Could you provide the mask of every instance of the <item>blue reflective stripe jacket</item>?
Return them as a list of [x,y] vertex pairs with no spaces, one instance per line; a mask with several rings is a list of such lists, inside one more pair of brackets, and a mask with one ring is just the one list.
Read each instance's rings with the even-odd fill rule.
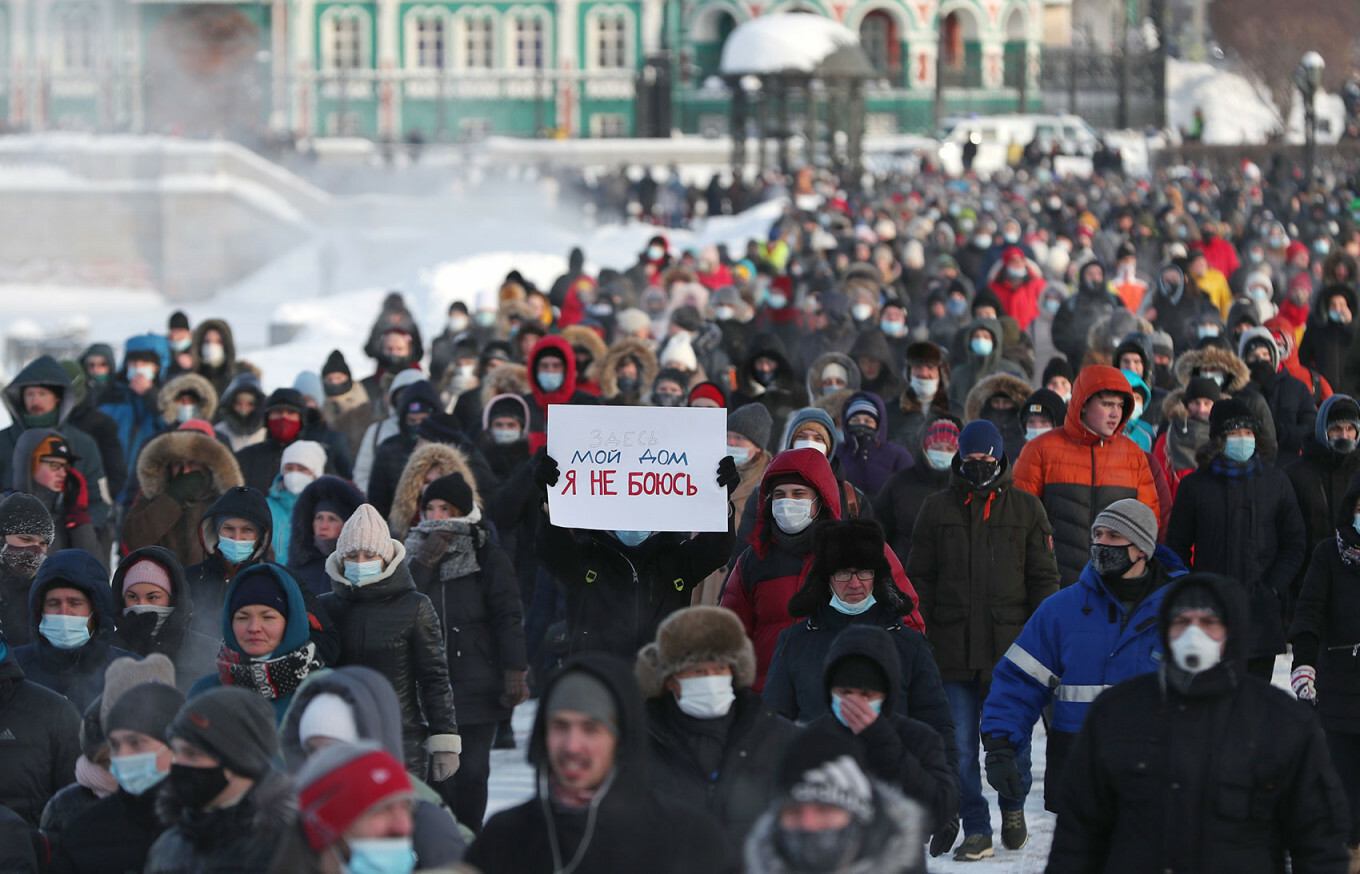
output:
[[[1054,704],[1052,730],[1077,733],[1093,700],[1106,688],[1124,680],[1157,670],[1161,657],[1156,618],[1165,589],[1164,584],[1137,606],[1131,618],[1120,630],[1124,611],[1088,562],[1076,584],[1054,594],[1040,604],[1012,646],[997,665],[981,717],[980,733],[1004,735],[1017,745],[1029,737],[1042,709],[1052,700]],[[1175,553],[1159,544],[1154,555],[1168,579],[1187,572]]]

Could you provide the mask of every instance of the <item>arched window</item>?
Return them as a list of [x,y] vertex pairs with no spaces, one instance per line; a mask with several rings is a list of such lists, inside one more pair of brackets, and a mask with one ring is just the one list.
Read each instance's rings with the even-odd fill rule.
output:
[[89,72],[95,69],[95,43],[97,31],[97,11],[92,5],[81,3],[60,3],[51,8],[51,63],[54,72]]
[[550,54],[551,22],[548,11],[540,7],[513,8],[506,12],[508,23],[508,56],[511,67],[523,70],[541,70],[552,66]]
[[886,78],[895,78],[900,70],[900,51],[897,40],[895,23],[887,12],[880,10],[874,10],[866,14],[860,23],[859,32],[861,43],[870,61],[878,72]]
[[942,87],[980,88],[982,80],[981,47],[978,38],[978,23],[975,17],[965,10],[955,10],[944,16],[940,25],[940,77]]
[[1025,35],[1026,25],[1024,12],[1017,6],[1007,18],[1003,62],[1003,86],[1009,88],[1023,88],[1026,64],[1026,39]]
[[450,36],[451,26],[447,9],[439,6],[418,6],[405,11],[403,22],[405,51],[404,56],[404,66],[408,69],[432,71],[446,69],[451,66]]
[[322,68],[334,70],[357,70],[371,67],[371,42],[372,26],[371,17],[366,9],[356,6],[339,6],[329,8],[323,13],[321,23],[321,38]]
[[606,6],[593,9],[588,13],[587,40],[587,67],[598,69],[631,69],[635,67],[635,50],[633,37],[635,22],[633,12],[626,6]]

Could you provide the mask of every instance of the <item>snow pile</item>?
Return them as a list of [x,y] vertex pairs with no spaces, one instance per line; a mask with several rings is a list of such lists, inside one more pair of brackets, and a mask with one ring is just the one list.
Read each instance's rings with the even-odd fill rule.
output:
[[857,35],[844,25],[819,15],[803,14],[773,14],[759,17],[740,25],[733,30],[724,44],[721,59],[721,71],[725,74],[756,74],[795,71],[811,72],[825,59],[839,49],[860,44]]
[[[1171,128],[1189,131],[1197,108],[1204,113],[1204,143],[1216,145],[1260,144],[1280,126],[1279,118],[1267,95],[1242,74],[1207,63],[1187,62],[1169,58],[1166,79],[1168,124]],[[1344,107],[1339,95],[1318,92],[1319,142],[1336,142],[1344,127]],[[1304,142],[1302,100],[1296,98],[1288,127],[1288,141],[1296,143]]]

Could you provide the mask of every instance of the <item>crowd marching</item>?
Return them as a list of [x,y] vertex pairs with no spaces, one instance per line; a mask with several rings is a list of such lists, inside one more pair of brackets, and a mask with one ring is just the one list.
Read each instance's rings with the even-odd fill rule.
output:
[[[227,321],[172,315],[165,329],[87,348],[78,360],[34,359],[2,389],[13,422],[0,436],[0,870],[30,872],[658,872],[924,872],[928,856],[998,859],[1027,845],[1035,725],[1045,723],[1044,807],[1056,817],[1049,872],[1360,872],[1360,341],[1360,174],[1313,189],[1284,161],[1224,171],[1058,180],[1042,169],[953,181],[930,171],[846,193],[829,174],[799,173],[782,217],[743,250],[681,250],[659,234],[626,270],[590,270],[581,250],[549,288],[514,274],[449,306],[446,324],[420,327],[399,292],[386,297],[359,364],[336,351],[288,385],[268,385],[239,351]],[[544,499],[562,473],[546,447],[552,404],[725,408],[728,454],[711,474],[728,495],[728,530],[701,534],[556,527]],[[534,797],[486,819],[492,750],[520,745],[535,773]],[[531,696],[538,701],[532,734],[515,738],[509,716]],[[1285,652],[1293,695],[1268,683]],[[999,848],[984,779],[999,804]]]

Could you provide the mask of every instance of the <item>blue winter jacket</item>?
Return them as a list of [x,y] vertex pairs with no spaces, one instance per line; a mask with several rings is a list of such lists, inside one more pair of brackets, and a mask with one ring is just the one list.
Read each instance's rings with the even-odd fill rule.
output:
[[[168,428],[158,404],[158,387],[165,372],[169,356],[167,340],[159,335],[147,334],[130,337],[126,342],[124,363],[118,379],[101,397],[98,408],[116,422],[118,436],[129,470],[134,470],[142,445]],[[127,355],[137,351],[154,353],[162,363],[158,382],[142,396],[132,391],[127,380]],[[135,496],[127,491],[137,480],[130,477],[128,485],[116,499],[120,503],[130,503]]]
[[299,496],[284,488],[282,474],[278,474],[275,479],[267,495],[267,502],[271,513],[273,525],[272,544],[276,558],[289,556],[289,545],[292,515]]
[[[1043,600],[996,668],[980,721],[980,734],[1004,736],[1017,745],[1029,738],[1043,708],[1052,701],[1054,708],[1050,733],[1078,733],[1092,702],[1101,692],[1118,682],[1157,670],[1162,658],[1156,623],[1165,583],[1140,603],[1126,623],[1120,623],[1126,613],[1088,562],[1076,583]],[[1165,546],[1157,545],[1154,569],[1168,580],[1187,572],[1177,555]]]
[[[844,438],[836,449],[835,456],[840,463],[843,478],[870,496],[877,495],[890,476],[897,471],[913,467],[913,455],[901,445],[888,441],[888,426],[887,411],[883,400],[873,392],[858,391],[846,398],[841,425]],[[853,404],[860,400],[870,401],[877,410],[877,433],[872,439],[860,440],[851,431],[849,425],[850,411]]]

